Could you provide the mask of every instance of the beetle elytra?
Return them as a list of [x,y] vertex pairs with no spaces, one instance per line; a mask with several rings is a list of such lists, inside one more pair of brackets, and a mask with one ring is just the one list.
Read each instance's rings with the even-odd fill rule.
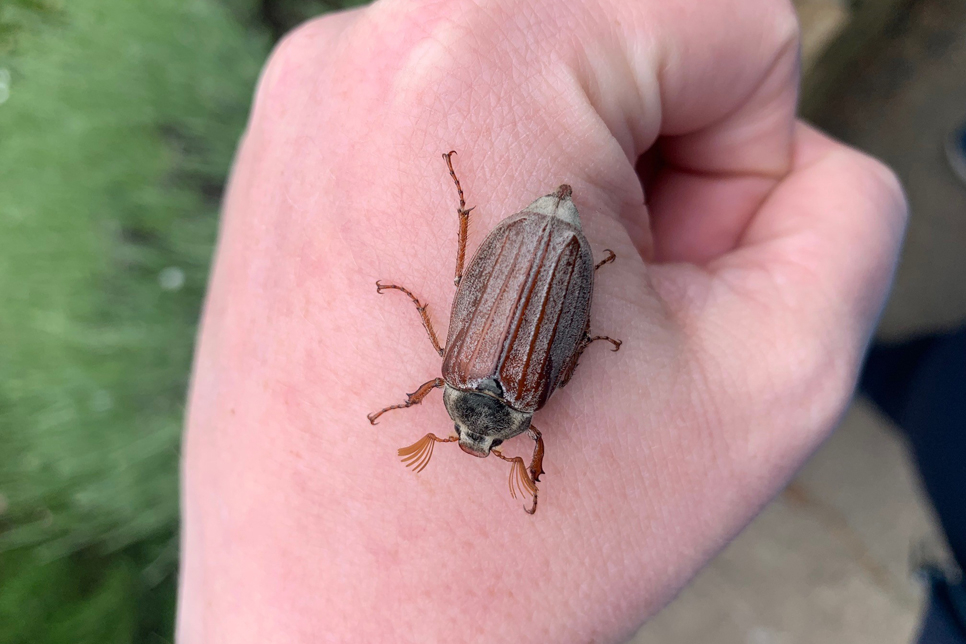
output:
[[[514,499],[518,494],[533,496],[529,514],[536,512],[539,476],[543,473],[544,444],[541,432],[531,424],[532,414],[544,406],[554,391],[568,383],[584,350],[598,339],[612,343],[614,352],[620,348],[621,341],[590,334],[590,311],[596,270],[617,258],[612,251],[595,265],[568,185],[561,185],[556,192],[536,199],[525,209],[503,220],[484,240],[463,274],[469,214],[451,159],[455,151],[443,155],[459,195],[459,226],[455,283],[457,287],[445,346],[441,346],[424,304],[405,287],[377,282],[377,293],[395,289],[407,295],[415,305],[435,351],[443,358],[442,375],[421,385],[403,402],[367,415],[372,425],[385,412],[417,405],[434,389],[443,387],[443,403],[453,422],[456,435],[441,439],[431,432],[411,446],[397,450],[404,463],[418,472],[427,466],[436,443],[458,442],[464,452],[481,458],[492,454],[511,464],[509,487]],[[536,442],[529,468],[520,457],[508,457],[496,448],[506,440],[526,432]]]

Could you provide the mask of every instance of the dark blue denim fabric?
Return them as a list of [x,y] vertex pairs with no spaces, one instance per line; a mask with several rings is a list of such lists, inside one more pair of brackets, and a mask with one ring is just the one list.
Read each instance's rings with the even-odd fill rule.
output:
[[[966,431],[966,327],[953,333],[931,336],[893,345],[876,345],[869,353],[859,387],[905,434],[917,464],[924,487],[936,510],[954,555],[961,569],[966,568]],[[931,583],[931,598],[920,633],[919,644],[966,644],[966,584],[950,581],[934,570],[926,570],[926,575]]]

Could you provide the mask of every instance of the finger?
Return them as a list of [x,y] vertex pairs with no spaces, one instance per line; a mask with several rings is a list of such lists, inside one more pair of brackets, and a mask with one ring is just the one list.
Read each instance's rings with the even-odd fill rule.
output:
[[[689,301],[668,300],[684,316],[692,312],[694,346],[704,357],[701,368],[723,370],[711,382],[715,383],[716,409],[728,409],[732,417],[719,419],[722,427],[742,428],[725,436],[733,463],[767,463],[768,477],[777,481],[788,475],[836,424],[851,394],[861,358],[883,304],[894,270],[908,210],[896,176],[878,161],[845,146],[802,124],[797,129],[792,173],[771,192],[739,241],[739,248],[708,264],[711,276],[706,289],[693,289]],[[781,439],[776,439],[775,430],[781,427]],[[700,292],[700,307],[693,299]]]
[[653,266],[651,273],[654,284],[685,332],[686,387],[671,406],[685,409],[687,421],[666,435],[648,434],[647,452],[688,448],[693,470],[686,462],[676,474],[684,480],[704,481],[705,489],[741,491],[727,499],[690,494],[707,525],[725,527],[724,539],[784,483],[835,426],[851,395],[861,358],[891,281],[906,218],[906,206],[896,177],[882,164],[831,139],[803,124],[795,129],[792,171],[766,198],[738,241],[738,248],[707,264],[706,270],[679,264]]
[[651,228],[654,239],[654,260],[661,263],[684,262],[702,265],[735,248],[743,232],[769,192],[777,185],[778,178],[756,174],[741,174],[701,173],[665,165],[650,185],[648,204],[651,217]]
[[[627,227],[642,249],[651,245],[641,221],[650,216],[655,260],[703,263],[734,247],[745,226],[778,179],[789,170],[799,71],[798,56],[798,27],[793,8],[784,2],[728,2],[700,4],[683,3],[649,3],[642,23],[671,25],[666,38],[658,40],[654,58],[635,71],[638,78],[657,78],[661,115],[657,132],[646,132],[635,139],[639,144],[631,153],[632,160],[645,151],[640,144],[649,145],[659,135],[651,154],[656,160],[656,176],[646,184],[648,209],[626,209],[622,212]],[[629,47],[638,49],[648,36],[640,30],[628,38]],[[646,100],[636,106],[643,114],[654,108]],[[621,131],[619,123],[611,125],[611,131]]]
[[907,208],[902,189],[894,173],[880,162],[838,142],[803,123],[796,130],[796,148],[792,173],[770,194],[740,240],[740,248],[708,266],[720,277],[741,273],[743,282],[763,280],[782,292],[776,301],[799,319],[816,327],[845,328],[864,342],[880,312],[894,271],[907,217]]

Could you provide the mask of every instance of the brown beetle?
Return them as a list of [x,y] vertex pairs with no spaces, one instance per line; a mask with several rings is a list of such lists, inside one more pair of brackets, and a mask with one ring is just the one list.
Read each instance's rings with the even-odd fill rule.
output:
[[[595,265],[568,185],[561,185],[555,193],[537,199],[524,210],[505,219],[485,239],[463,275],[469,212],[451,161],[452,152],[443,155],[459,195],[459,229],[455,283],[457,288],[445,347],[441,347],[426,308],[410,291],[398,285],[376,283],[378,294],[390,289],[402,291],[413,301],[434,347],[443,359],[442,376],[423,384],[401,404],[393,405],[367,416],[372,425],[386,411],[418,405],[433,388],[444,388],[443,402],[455,425],[456,436],[441,439],[431,433],[409,447],[397,450],[403,461],[418,472],[427,466],[436,442],[458,442],[464,452],[481,458],[491,454],[512,464],[509,483],[511,495],[530,493],[534,502],[527,512],[535,513],[544,449],[541,432],[531,425],[532,414],[544,406],[557,387],[567,385],[582,353],[593,341],[605,340],[617,351],[622,343],[605,336],[589,336],[590,312],[595,271],[616,258],[613,252]],[[509,458],[494,448],[525,431],[536,442],[529,469],[520,457]]]

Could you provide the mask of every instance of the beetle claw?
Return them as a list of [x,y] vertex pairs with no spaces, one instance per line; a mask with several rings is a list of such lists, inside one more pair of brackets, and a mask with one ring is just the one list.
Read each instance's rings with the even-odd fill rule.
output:
[[525,512],[530,515],[534,515],[537,507],[537,502],[538,498],[537,493],[534,493],[533,498],[533,503],[530,508],[524,507]]

